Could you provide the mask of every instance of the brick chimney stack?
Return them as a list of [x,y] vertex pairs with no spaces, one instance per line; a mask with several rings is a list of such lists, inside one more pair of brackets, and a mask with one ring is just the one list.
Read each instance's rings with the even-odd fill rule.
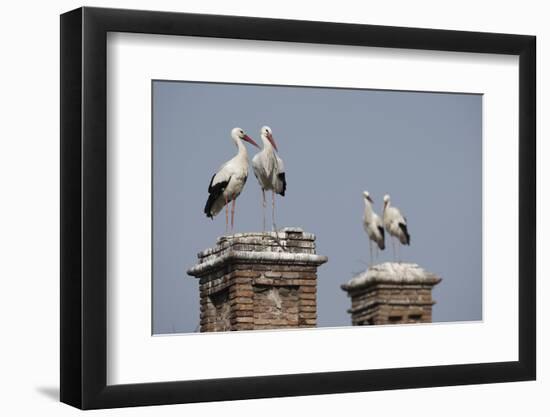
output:
[[395,263],[387,262],[382,264],[372,266],[366,271],[354,277],[347,283],[341,286],[351,299],[351,307],[348,311],[351,315],[352,325],[400,324],[408,323],[432,323],[432,307],[435,302],[432,298],[432,288],[442,280],[432,273],[426,271],[416,264],[408,263]]
[[199,262],[186,273],[199,279],[200,299],[200,331],[204,332],[312,327],[316,326],[317,310],[316,297],[317,267],[327,261],[327,257],[315,254],[315,236],[298,228],[284,228],[281,232],[239,233],[218,238],[216,245],[199,253]]

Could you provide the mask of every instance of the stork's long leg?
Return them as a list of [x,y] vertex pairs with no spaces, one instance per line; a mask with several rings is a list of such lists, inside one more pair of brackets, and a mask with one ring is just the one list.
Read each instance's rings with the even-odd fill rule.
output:
[[401,247],[399,239],[398,238],[397,247],[397,259],[398,263],[401,263],[401,255],[400,253],[401,249],[400,249]]
[[262,222],[263,228],[262,230],[265,232],[265,209],[267,205],[265,201],[265,191],[262,187],[262,206],[264,211],[263,224]]
[[371,239],[369,237],[369,249],[370,261],[370,265],[368,266],[372,266],[373,262],[373,258],[372,243]]
[[235,198],[232,203],[231,216],[231,229],[233,232],[234,224],[234,216],[236,204],[236,198]]
[[275,191],[272,191],[272,223],[273,231],[275,231],[277,230],[275,220]]
[[225,195],[224,197],[225,201],[225,205],[226,223],[226,227],[225,231],[227,235],[228,232],[229,216],[228,210],[229,210],[227,197]]
[[391,239],[392,245],[393,260],[395,261],[396,259],[396,254],[395,243],[393,235],[392,235],[390,239]]

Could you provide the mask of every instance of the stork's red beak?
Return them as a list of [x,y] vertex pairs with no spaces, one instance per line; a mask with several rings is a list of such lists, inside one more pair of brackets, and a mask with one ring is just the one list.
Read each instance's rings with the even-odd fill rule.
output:
[[250,143],[258,148],[260,148],[258,144],[251,138],[247,135],[244,135],[243,140],[244,140]]
[[374,202],[372,198],[369,196],[371,195],[367,196],[367,200],[373,204],[374,204]]
[[267,136],[268,139],[271,144],[276,151],[278,151],[278,149],[275,141],[271,133],[268,133]]

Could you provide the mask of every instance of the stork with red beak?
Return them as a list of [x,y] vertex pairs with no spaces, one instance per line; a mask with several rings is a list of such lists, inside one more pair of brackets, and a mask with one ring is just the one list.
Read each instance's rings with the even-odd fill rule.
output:
[[378,249],[383,250],[385,249],[385,236],[383,223],[381,219],[374,211],[372,207],[373,201],[368,191],[364,191],[363,194],[365,206],[363,220],[363,226],[369,238],[369,244],[370,260],[372,265],[373,257],[372,242],[376,243]]
[[243,141],[246,141],[259,148],[256,142],[246,134],[243,129],[237,127],[231,130],[231,136],[237,147],[238,151],[237,155],[221,166],[217,173],[212,176],[208,189],[209,196],[204,209],[206,216],[212,218],[220,212],[225,206],[226,216],[226,233],[227,233],[229,221],[229,203],[232,202],[231,215],[231,229],[233,231],[236,200],[244,188],[248,174],[248,153]]
[[391,205],[390,196],[386,194],[384,197],[384,201],[383,220],[385,228],[391,237],[394,256],[395,258],[395,247],[393,238],[396,237],[402,245],[410,245],[410,235],[408,231],[406,218],[401,213],[399,209]]
[[266,202],[265,191],[272,190],[272,219],[273,229],[276,230],[275,219],[275,194],[285,196],[286,186],[286,181],[284,163],[277,153],[278,149],[270,127],[264,126],[261,130],[261,138],[263,145],[263,149],[255,155],[252,161],[253,170],[262,190],[263,220],[263,229],[265,232],[265,214]]

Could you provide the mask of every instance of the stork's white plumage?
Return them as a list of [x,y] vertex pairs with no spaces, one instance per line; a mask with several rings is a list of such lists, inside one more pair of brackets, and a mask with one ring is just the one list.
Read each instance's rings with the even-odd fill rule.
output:
[[212,218],[222,210],[225,205],[226,209],[226,232],[228,227],[228,203],[232,201],[231,218],[231,228],[233,230],[236,199],[242,191],[246,182],[248,174],[248,153],[243,141],[246,141],[259,148],[255,141],[246,134],[243,129],[237,127],[231,130],[231,136],[238,149],[237,155],[221,166],[217,173],[213,175],[208,188],[209,196],[204,209],[204,213],[209,217]]
[[[384,199],[383,222],[387,232],[393,237],[395,237],[404,245],[410,245],[410,236],[408,232],[406,219],[396,207],[391,206],[390,196],[385,194]],[[393,239],[392,244],[393,246]]]
[[252,160],[253,170],[262,190],[263,206],[263,227],[265,231],[265,208],[266,206],[265,191],[272,190],[272,219],[274,229],[275,227],[275,194],[285,195],[286,187],[286,178],[283,160],[277,154],[278,149],[272,134],[272,129],[265,125],[261,130],[261,138],[263,145],[263,149],[254,156]]
[[380,250],[385,250],[385,239],[384,226],[382,220],[374,211],[372,207],[373,201],[368,191],[364,191],[363,194],[365,206],[363,220],[363,226],[369,238],[369,247],[371,262],[372,263],[372,242],[375,242]]

